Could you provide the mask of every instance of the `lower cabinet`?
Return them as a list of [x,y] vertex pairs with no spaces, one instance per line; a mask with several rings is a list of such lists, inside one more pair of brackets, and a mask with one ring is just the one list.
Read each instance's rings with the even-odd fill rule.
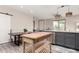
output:
[[75,47],[78,51],[79,49],[79,33],[77,33],[76,36],[76,43]]
[[65,39],[64,37],[64,44],[65,42],[64,46],[71,48],[75,48],[75,33],[65,33],[64,35]]
[[64,45],[64,33],[58,32],[55,34],[55,44],[62,45]]
[[[69,48],[75,48],[75,45],[77,49],[77,46],[78,46],[79,49],[79,40],[77,41],[77,44],[76,44],[76,34],[75,33],[69,33],[69,32],[57,32],[55,33],[55,44],[57,44],[57,45],[62,45],[62,46],[69,47]],[[79,37],[78,38],[79,39]],[[78,45],[76,46],[76,45]],[[79,35],[78,36],[79,36]],[[75,44],[76,44],[76,45]]]

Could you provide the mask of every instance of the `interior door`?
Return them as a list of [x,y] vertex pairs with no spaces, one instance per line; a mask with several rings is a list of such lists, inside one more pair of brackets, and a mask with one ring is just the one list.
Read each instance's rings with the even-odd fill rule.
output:
[[9,37],[8,33],[10,32],[10,24],[11,26],[10,21],[11,16],[6,15],[2,14],[0,14],[0,44],[3,43],[8,42],[9,41]]

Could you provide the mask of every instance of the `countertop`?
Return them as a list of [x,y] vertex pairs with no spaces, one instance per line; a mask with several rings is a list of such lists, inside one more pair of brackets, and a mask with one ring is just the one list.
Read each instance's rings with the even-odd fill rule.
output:
[[63,31],[51,30],[44,30],[42,31],[51,32],[64,32],[75,33],[79,33],[79,32],[71,31]]

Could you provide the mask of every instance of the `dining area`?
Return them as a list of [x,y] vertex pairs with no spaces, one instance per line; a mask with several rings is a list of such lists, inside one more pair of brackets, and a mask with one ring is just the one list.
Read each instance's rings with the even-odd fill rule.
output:
[[9,33],[10,37],[11,43],[14,44],[19,47],[20,45],[22,52],[23,53],[51,53],[51,49],[52,39],[52,33],[50,32],[17,32],[13,33]]
[[24,34],[28,34],[32,32],[15,32],[13,33],[9,33],[10,37],[10,41],[17,45],[18,46],[22,43],[21,40],[22,40],[21,35]]

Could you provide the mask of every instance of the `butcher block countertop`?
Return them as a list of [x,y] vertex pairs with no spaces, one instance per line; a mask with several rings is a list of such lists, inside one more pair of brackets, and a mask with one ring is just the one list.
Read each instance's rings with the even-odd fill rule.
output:
[[[47,46],[49,46],[50,48],[47,50],[50,50],[49,52],[51,53],[51,44],[50,40],[52,39],[50,38],[52,33],[50,32],[34,32],[29,34],[24,34],[22,35],[23,39],[23,51],[25,54],[25,43],[30,43],[32,46],[31,50],[32,48],[32,53],[35,53],[35,50],[39,48],[40,49],[40,51],[44,52],[41,50],[43,49]],[[44,44],[48,44],[45,46],[44,45]],[[42,46],[43,46],[45,47],[40,48]],[[47,42],[48,42],[49,43],[47,43]],[[37,47],[36,48],[36,46],[37,46]]]
[[27,38],[37,40],[35,39],[40,39],[40,38],[48,36],[52,34],[51,32],[34,32],[30,34],[26,34],[22,35],[22,37],[26,37]]

